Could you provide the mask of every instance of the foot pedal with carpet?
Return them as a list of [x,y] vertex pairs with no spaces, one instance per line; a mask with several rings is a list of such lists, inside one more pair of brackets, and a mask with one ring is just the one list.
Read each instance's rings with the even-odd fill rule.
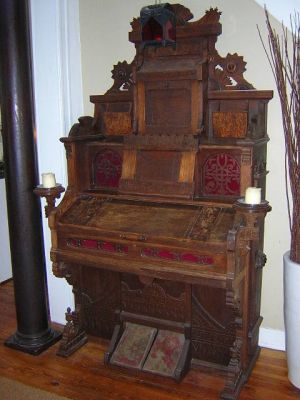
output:
[[160,329],[153,327],[130,322],[124,322],[123,325],[117,325],[108,351],[105,356],[105,360],[108,365],[154,374],[172,378],[178,381],[182,378],[189,365],[189,354],[190,340],[186,338],[184,332],[179,332],[166,329]]

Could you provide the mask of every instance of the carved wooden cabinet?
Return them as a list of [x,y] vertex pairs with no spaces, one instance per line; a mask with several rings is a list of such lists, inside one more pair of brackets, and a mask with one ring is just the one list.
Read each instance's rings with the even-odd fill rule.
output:
[[[263,252],[264,218],[270,207],[265,199],[267,128],[267,105],[273,92],[256,90],[244,79],[245,61],[238,54],[219,55],[215,48],[217,37],[221,32],[220,11],[211,8],[199,21],[190,21],[192,13],[181,5],[160,4],[142,8],[140,17],[133,20],[129,40],[135,45],[136,55],[132,63],[120,62],[114,66],[112,73],[114,84],[106,94],[91,96],[95,111],[93,117],[82,117],[72,128],[68,137],[60,140],[65,144],[68,167],[68,187],[61,203],[49,213],[49,224],[52,234],[52,257],[54,275],[65,278],[73,287],[76,309],[66,311],[67,322],[60,350],[61,355],[69,355],[86,341],[86,333],[111,339],[105,358],[108,367],[135,369],[145,374],[154,373],[180,380],[190,368],[212,368],[226,376],[222,399],[235,399],[251,371],[259,352],[260,298],[262,271],[266,259]],[[243,197],[248,186],[262,187],[262,203],[254,205],[245,204]],[[165,356],[168,350],[169,366],[154,363],[154,358]]]

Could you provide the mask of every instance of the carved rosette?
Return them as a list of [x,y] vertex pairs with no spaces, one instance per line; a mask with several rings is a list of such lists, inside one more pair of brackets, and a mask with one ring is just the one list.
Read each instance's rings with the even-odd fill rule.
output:
[[122,61],[124,62],[118,62],[118,64],[114,65],[114,67],[112,71],[112,77],[114,81],[114,83],[112,87],[105,93],[107,94],[111,94],[118,93],[121,91],[132,91],[133,87],[133,82],[132,63],[128,65],[127,61]]
[[243,74],[246,70],[246,63],[243,58],[236,53],[232,54],[227,54],[227,57],[221,57],[216,51],[216,54],[212,56],[209,61],[209,76],[211,81],[212,89],[219,90],[242,90],[255,89],[250,83],[245,80]]

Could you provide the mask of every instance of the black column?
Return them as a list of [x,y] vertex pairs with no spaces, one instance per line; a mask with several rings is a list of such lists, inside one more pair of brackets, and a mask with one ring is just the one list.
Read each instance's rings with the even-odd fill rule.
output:
[[0,96],[2,116],[4,154],[10,240],[17,320],[17,331],[6,342],[7,346],[32,354],[38,354],[57,341],[61,336],[49,327],[45,264],[43,242],[41,212],[38,197],[32,192],[38,183],[38,173],[36,153],[32,77],[30,34],[29,1],[25,0],[0,0]]

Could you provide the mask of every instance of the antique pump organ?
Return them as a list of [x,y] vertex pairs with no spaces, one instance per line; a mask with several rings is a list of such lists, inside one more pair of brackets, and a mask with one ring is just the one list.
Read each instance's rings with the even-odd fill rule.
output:
[[[111,340],[104,359],[108,366],[167,376],[180,380],[190,367],[209,368],[223,372],[226,378],[221,398],[236,399],[259,354],[260,299],[262,268],[265,262],[263,250],[264,218],[270,207],[265,199],[266,157],[267,134],[266,127],[268,102],[272,97],[272,92],[255,90],[244,78],[245,62],[238,54],[219,55],[215,47],[217,36],[221,34],[220,11],[211,8],[200,20],[189,22],[193,15],[182,5],[161,4],[143,8],[140,17],[133,20],[129,40],[135,45],[136,55],[132,63],[120,62],[113,67],[114,85],[103,95],[90,96],[94,109],[94,117],[82,117],[72,128],[68,137],[60,139],[65,144],[68,167],[68,188],[59,206],[54,207],[54,198],[59,196],[61,187],[39,191],[49,199],[47,212],[52,235],[52,258],[54,275],[65,278],[73,287],[77,309],[67,312],[67,322],[59,352],[66,357],[83,344],[87,333]],[[246,204],[243,197],[249,185],[262,188],[262,201],[256,205]]]

